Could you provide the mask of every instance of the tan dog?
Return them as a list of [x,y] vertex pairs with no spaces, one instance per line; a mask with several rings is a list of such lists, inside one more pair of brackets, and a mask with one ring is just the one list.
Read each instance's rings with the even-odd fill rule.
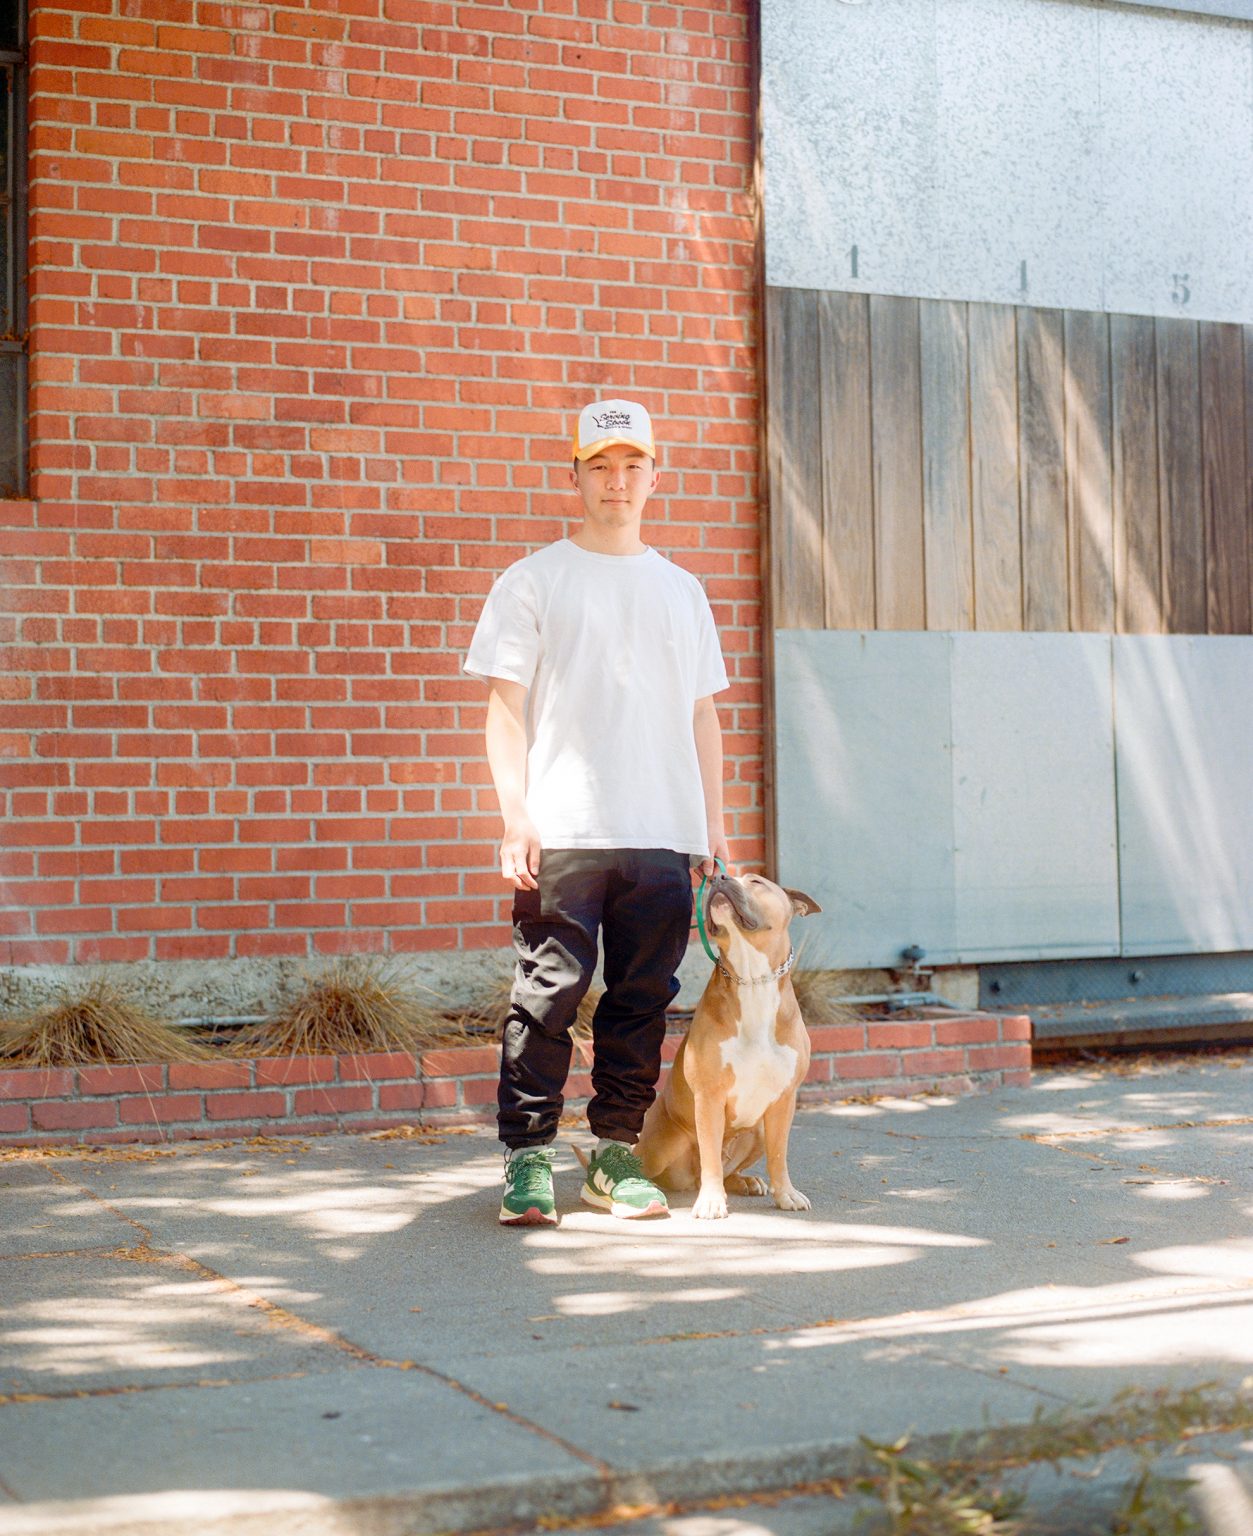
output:
[[721,953],[664,1088],[646,1116],[637,1149],[645,1174],[669,1190],[699,1189],[692,1215],[704,1219],[727,1216],[727,1193],[765,1195],[766,1182],[743,1172],[765,1152],[770,1193],[780,1210],[808,1210],[811,1201],[791,1184],[787,1166],[787,1145],[798,1089],[807,1072],[811,1047],[789,974],[794,957],[787,931],[792,917],[821,911],[811,897],[782,888],[758,874],[735,878],[719,874],[709,884],[707,930]]

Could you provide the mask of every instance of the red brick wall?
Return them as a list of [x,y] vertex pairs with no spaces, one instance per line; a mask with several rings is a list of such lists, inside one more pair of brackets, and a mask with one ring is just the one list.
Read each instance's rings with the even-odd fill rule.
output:
[[481,750],[482,688],[459,677],[460,656],[492,576],[525,550],[566,531],[566,441],[573,410],[596,391],[638,395],[660,421],[665,477],[649,538],[707,580],[734,682],[724,712],[735,854],[759,859],[762,839],[748,0],[307,0],[31,0],[31,194],[32,502],[2,504],[0,534],[0,955],[9,963],[196,958],[487,945],[506,939],[504,890],[495,871],[496,814]]

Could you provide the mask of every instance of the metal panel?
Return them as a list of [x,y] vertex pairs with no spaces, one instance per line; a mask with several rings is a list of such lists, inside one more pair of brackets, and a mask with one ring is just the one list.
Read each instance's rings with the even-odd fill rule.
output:
[[1197,997],[1253,993],[1253,951],[1224,954],[1051,961],[983,966],[980,972],[980,1006],[1006,1009],[1026,1004],[1064,1006],[1090,1001],[1133,1000],[1139,1003],[1158,996]]
[[1015,957],[1114,955],[1118,952],[1119,928],[1111,663],[1109,637],[1073,634],[965,634],[953,636],[952,713],[956,918],[955,960],[970,961]]
[[1253,754],[1253,638],[1241,636],[1123,636],[1113,642],[1118,727],[1118,783],[1124,952],[1135,955],[1253,949],[1253,795],[1249,795]]
[[778,631],[775,636],[778,877],[812,895],[825,910],[802,925],[806,966],[898,966],[902,949],[919,942],[930,952],[952,948],[954,895],[949,677],[951,637],[945,634]]

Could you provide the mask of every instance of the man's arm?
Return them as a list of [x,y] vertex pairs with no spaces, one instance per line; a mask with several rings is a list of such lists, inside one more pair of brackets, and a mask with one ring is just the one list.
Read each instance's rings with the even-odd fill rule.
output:
[[540,842],[525,807],[527,744],[525,717],[526,688],[518,683],[495,677],[490,679],[486,727],[486,747],[489,767],[500,805],[504,829],[500,850],[501,875],[517,889],[537,889],[541,855]]
[[701,864],[702,873],[709,877],[716,871],[715,859],[721,859],[724,865],[729,865],[730,858],[724,823],[723,794],[723,757],[721,727],[713,697],[709,695],[698,700],[694,706],[693,727],[705,804],[709,841],[711,853]]

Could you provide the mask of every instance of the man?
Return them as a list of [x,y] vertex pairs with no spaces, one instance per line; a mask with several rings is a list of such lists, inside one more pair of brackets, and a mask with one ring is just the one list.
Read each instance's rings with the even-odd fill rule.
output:
[[578,531],[509,566],[489,593],[466,659],[466,671],[489,682],[486,749],[504,824],[500,855],[502,877],[512,885],[516,972],[503,1040],[497,1123],[506,1154],[502,1225],[556,1224],[552,1155],[572,1051],[570,1029],[596,967],[598,932],[603,943],[605,992],[594,1015],[590,1127],[598,1139],[581,1193],[584,1201],[624,1218],[669,1214],[664,1194],[645,1178],[633,1150],[660,1074],[666,1008],[674,996],[691,920],[691,864],[713,873],[715,858],[729,858],[723,822],[721,732],[712,695],[728,685],[709,604],[697,579],[644,544],[640,532],[644,509],[659,480],[652,424],[642,404],[613,398],[587,405],[576,420],[571,480],[583,513]]

